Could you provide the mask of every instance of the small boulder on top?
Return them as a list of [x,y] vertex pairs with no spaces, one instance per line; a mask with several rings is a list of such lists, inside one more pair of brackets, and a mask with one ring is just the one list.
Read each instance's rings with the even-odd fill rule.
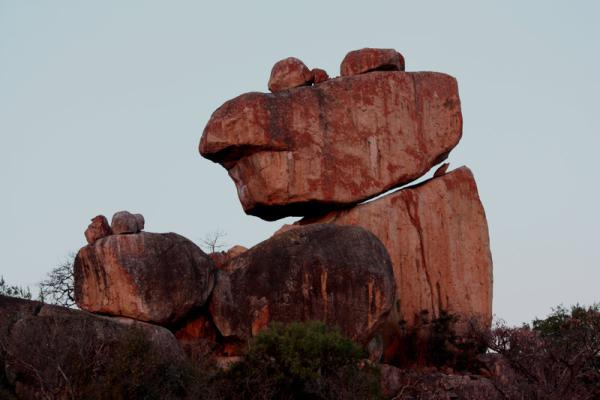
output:
[[326,81],[330,79],[326,71],[322,69],[318,68],[313,68],[311,72],[313,76],[313,82],[314,84],[318,84]]
[[92,244],[96,241],[104,237],[111,235],[112,231],[105,216],[103,215],[99,215],[90,220],[93,221],[89,225],[85,232],[85,236],[88,243]]
[[137,233],[143,230],[145,224],[144,217],[140,214],[133,214],[127,211],[119,211],[113,215],[111,223],[113,233],[118,234]]
[[405,71],[405,64],[403,56],[394,49],[385,49],[363,48],[363,49],[352,51],[347,54],[343,60],[340,67],[341,76],[350,76],[357,75],[373,71]]
[[277,62],[273,67],[271,71],[268,87],[271,92],[276,92],[297,87],[311,85],[313,81],[313,74],[301,60],[293,57],[290,57]]

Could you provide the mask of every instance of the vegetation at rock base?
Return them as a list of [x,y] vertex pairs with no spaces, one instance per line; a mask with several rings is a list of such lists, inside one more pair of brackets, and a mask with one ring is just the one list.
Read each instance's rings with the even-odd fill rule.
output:
[[293,323],[288,325],[274,324],[257,336],[251,344],[245,359],[217,377],[217,381],[227,382],[223,395],[228,399],[296,399],[300,398],[313,399],[379,399],[379,377],[376,369],[363,362],[365,355],[359,346],[343,336],[336,330],[332,330],[319,321],[306,323]]
[[556,308],[551,315],[544,319],[536,319],[531,326],[526,324],[521,327],[512,328],[500,323],[492,330],[488,339],[488,345],[490,350],[502,356],[510,370],[504,377],[500,376],[495,377],[498,389],[509,399],[562,399],[579,400],[600,398],[600,303],[587,307],[576,305],[569,310],[563,307]]

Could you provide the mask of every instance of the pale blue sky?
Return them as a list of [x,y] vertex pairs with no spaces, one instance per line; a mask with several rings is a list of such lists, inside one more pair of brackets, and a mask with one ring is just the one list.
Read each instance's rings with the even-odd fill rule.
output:
[[446,72],[458,78],[465,124],[463,140],[450,156],[451,168],[466,164],[474,171],[489,221],[495,270],[494,312],[514,324],[547,314],[554,305],[600,301],[600,196],[597,155],[600,144],[600,45],[600,7],[596,1],[467,1],[272,2],[130,1],[46,1],[0,0],[0,255],[0,273],[10,282],[34,286],[53,266],[85,244],[83,233],[91,217],[126,209],[145,214],[147,231],[175,231],[197,241],[216,228],[227,232],[226,243],[250,246],[270,236],[284,221],[270,223],[244,215],[226,170],[200,157],[196,149],[202,130],[213,110],[232,97],[247,91],[265,91],[272,64],[288,56],[300,57],[309,67],[320,67],[337,76],[340,62],[347,51],[364,47],[392,47],[403,53],[409,71],[426,70]]

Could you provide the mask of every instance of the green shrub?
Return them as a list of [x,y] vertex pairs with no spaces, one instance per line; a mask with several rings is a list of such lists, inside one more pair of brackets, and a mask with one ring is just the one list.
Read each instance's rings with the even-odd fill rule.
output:
[[360,347],[335,330],[329,328],[321,322],[309,322],[284,325],[275,323],[261,333],[254,339],[244,360],[218,376],[216,384],[221,387],[221,398],[256,399],[379,399],[379,383],[377,370],[363,363],[365,355]]

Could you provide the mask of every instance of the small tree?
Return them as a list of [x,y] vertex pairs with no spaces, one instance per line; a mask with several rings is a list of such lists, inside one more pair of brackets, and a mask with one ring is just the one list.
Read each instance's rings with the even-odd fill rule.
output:
[[200,245],[205,252],[210,253],[214,253],[220,251],[228,245],[222,241],[226,234],[223,230],[218,229],[205,235],[204,239],[201,239],[201,243]]
[[4,276],[0,276],[0,295],[3,295],[13,297],[21,298],[30,300],[32,296],[29,288],[24,288],[19,286],[7,284],[3,277]]
[[568,399],[572,400],[595,399],[600,398],[600,304],[585,308],[577,305],[569,310],[559,306],[548,318],[535,320],[532,327],[528,325],[512,329],[502,323],[498,324],[492,332],[488,345],[491,350],[502,355],[514,372],[514,376],[509,385],[500,382],[499,386],[507,398],[520,398],[557,400]]
[[39,299],[43,302],[70,308],[76,308],[74,289],[74,271],[73,267],[74,261],[74,255],[70,255],[67,259],[49,272],[46,279],[39,284],[40,290]]

